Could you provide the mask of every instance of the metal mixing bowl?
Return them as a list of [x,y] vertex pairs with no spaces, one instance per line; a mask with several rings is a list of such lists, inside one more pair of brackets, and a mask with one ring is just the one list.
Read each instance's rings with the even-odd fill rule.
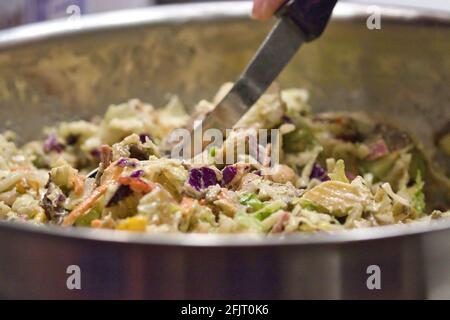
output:
[[[254,298],[450,298],[450,221],[437,221],[430,224],[402,225],[334,233],[263,238],[244,236],[178,235],[139,235],[110,231],[46,228],[0,223],[0,297],[7,298]],[[18,28],[0,33],[0,105],[1,129],[14,129],[23,141],[36,137],[44,125],[53,125],[56,121],[84,118],[103,113],[108,105],[136,97],[159,106],[167,102],[167,93],[177,93],[187,105],[212,96],[222,83],[236,78],[270,28],[271,23],[260,23],[249,20],[250,2],[172,6],[111,13],[88,17],[79,22],[59,21]],[[450,162],[435,147],[435,136],[450,122],[450,53],[450,14],[396,7],[381,7],[382,30],[367,30],[368,6],[342,2],[336,9],[333,22],[322,39],[305,47],[279,80],[283,87],[304,87],[311,91],[311,103],[316,111],[331,110],[368,111],[376,117],[398,123],[418,137],[430,156],[439,159],[443,168]],[[71,264],[81,267],[82,290],[67,290],[67,269]],[[366,283],[369,276],[367,270],[373,264],[381,269],[381,290],[369,290]]]

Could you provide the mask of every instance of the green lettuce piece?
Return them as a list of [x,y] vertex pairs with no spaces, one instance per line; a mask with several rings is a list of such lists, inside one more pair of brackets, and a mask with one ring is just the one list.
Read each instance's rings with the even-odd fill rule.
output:
[[424,176],[423,173],[427,172],[427,166],[426,161],[424,157],[424,152],[418,149],[419,148],[414,148],[414,149],[410,151],[411,157],[411,161],[409,167],[409,173],[411,177],[417,176],[415,177],[417,178],[418,171],[420,171],[421,178]]
[[242,228],[246,230],[253,230],[258,232],[262,232],[262,227],[261,223],[255,216],[247,214],[247,213],[240,212],[236,215],[235,219],[236,223]]
[[338,160],[332,173],[329,173],[328,175],[332,181],[339,181],[345,183],[349,183],[349,181],[346,175],[345,170],[345,165],[343,160]]
[[300,119],[296,119],[295,124],[296,130],[283,136],[283,147],[285,151],[289,153],[300,152],[304,151],[311,148],[317,144],[315,137],[311,129],[304,121]]
[[254,213],[254,215],[258,220],[262,221],[264,220],[274,213],[282,209],[286,206],[284,202],[278,201],[271,201],[273,202],[269,202],[265,203],[264,207]]
[[361,171],[373,174],[376,179],[380,181],[384,181],[387,175],[399,157],[399,152],[393,152],[379,159],[372,161],[363,161],[361,165]]
[[256,194],[252,193],[244,193],[244,194],[240,196],[240,202],[243,206],[244,205],[251,207],[254,210],[258,210],[264,207],[264,203],[262,201],[258,199]]
[[417,212],[422,213],[424,213],[426,205],[425,200],[425,195],[423,190],[424,188],[424,182],[422,178],[422,174],[420,170],[417,171],[416,182],[414,189],[415,189],[412,197],[412,201],[413,205]]
[[100,218],[101,217],[101,213],[100,211],[96,209],[92,209],[85,215],[80,216],[75,222],[75,225],[78,227],[90,227],[92,221]]
[[318,212],[326,212],[326,209],[325,209],[321,206],[306,199],[301,199],[301,201],[299,203],[302,208],[308,210]]

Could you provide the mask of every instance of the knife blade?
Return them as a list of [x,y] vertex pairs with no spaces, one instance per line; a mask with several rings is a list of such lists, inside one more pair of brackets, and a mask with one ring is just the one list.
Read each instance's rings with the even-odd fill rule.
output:
[[303,43],[314,40],[322,34],[329,20],[337,0],[292,0],[287,2],[277,14],[279,19],[274,27],[257,52],[248,66],[222,101],[210,112],[206,115],[202,123],[197,122],[198,127],[193,127],[194,131],[200,129],[204,131],[213,128],[218,129],[225,133],[226,129],[232,129],[235,125],[261,97],[299,50]]

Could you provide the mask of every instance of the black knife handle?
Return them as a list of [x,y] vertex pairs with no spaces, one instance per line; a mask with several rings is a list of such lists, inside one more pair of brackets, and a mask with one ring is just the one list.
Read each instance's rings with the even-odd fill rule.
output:
[[280,17],[289,19],[298,26],[305,36],[307,41],[311,41],[321,36],[329,21],[337,1],[338,0],[290,0],[281,8],[277,14]]

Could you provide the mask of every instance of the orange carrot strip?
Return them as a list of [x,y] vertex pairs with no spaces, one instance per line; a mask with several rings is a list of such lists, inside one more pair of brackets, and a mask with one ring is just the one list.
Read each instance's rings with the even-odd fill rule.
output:
[[102,181],[110,181],[112,180],[117,181],[117,180],[122,172],[123,172],[123,168],[116,166],[116,163],[112,163],[110,166],[105,169],[102,177]]
[[145,194],[149,193],[154,189],[154,185],[148,183],[142,180],[137,178],[127,177],[120,177],[118,180],[119,183],[123,185],[129,186],[134,192],[141,192]]
[[83,193],[84,187],[84,179],[83,177],[76,174],[69,176],[69,181],[74,187],[74,191],[77,196],[79,196]]
[[186,210],[190,209],[193,205],[194,201],[194,199],[187,197],[183,197],[182,201],[181,202],[181,207]]
[[105,194],[108,188],[108,184],[107,184],[100,186],[94,190],[92,194],[79,205],[64,219],[63,226],[69,226],[73,225],[78,218],[93,208],[96,202],[101,196]]
[[102,221],[98,219],[94,220],[91,223],[91,227],[94,228],[101,228],[102,224]]
[[26,172],[30,171],[30,168],[23,166],[16,166],[18,167],[13,167],[9,170],[12,172],[24,171]]

